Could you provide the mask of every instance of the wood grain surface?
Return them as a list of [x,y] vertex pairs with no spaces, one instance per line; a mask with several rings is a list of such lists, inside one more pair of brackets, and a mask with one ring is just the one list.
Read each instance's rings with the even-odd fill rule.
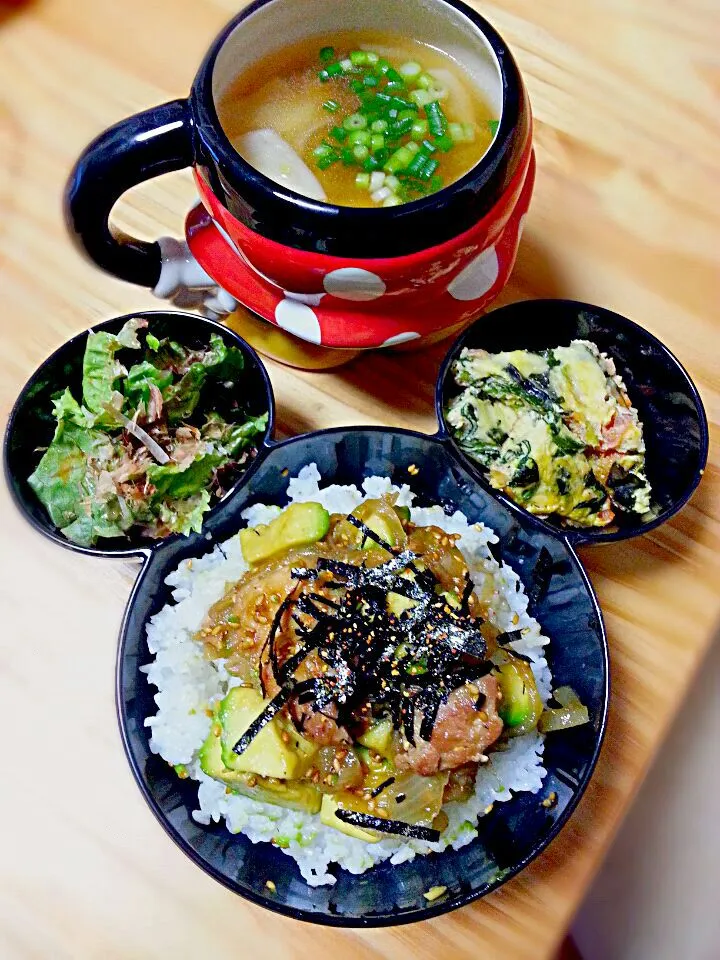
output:
[[[714,633],[720,610],[720,484],[718,446],[714,445],[704,481],[688,507],[674,521],[643,539],[583,554],[606,617],[612,654],[613,690],[608,737],[595,778],[569,826],[529,870],[480,903],[428,923],[381,931],[338,932],[279,918],[246,903],[210,880],[175,848],[146,807],[126,765],[116,727],[113,682],[116,635],[136,567],[73,556],[36,535],[11,505],[2,487],[2,638],[0,642],[0,727],[5,765],[0,796],[0,955],[9,958],[196,958],[255,957],[422,960],[439,956],[545,960],[553,954],[653,756],[658,752]],[[505,0],[477,5],[511,43],[527,81],[536,117],[537,185],[515,273],[503,300],[564,295],[601,303],[646,325],[676,352],[700,385],[717,444],[720,399],[718,254],[720,250],[720,79],[718,6],[714,0]],[[2,330],[0,411],[6,417],[17,392],[38,363],[65,339],[101,318],[156,305],[150,294],[108,278],[78,258],[63,229],[60,203],[64,180],[77,153],[102,128],[140,108],[185,94],[208,42],[240,4],[225,0],[40,0],[0,6],[0,302]],[[432,393],[443,346],[425,353],[369,355],[334,373],[301,373],[270,363],[283,434],[332,425],[375,423],[433,430]],[[144,237],[178,233],[193,194],[188,174],[175,174],[132,192],[117,209],[119,223]]]

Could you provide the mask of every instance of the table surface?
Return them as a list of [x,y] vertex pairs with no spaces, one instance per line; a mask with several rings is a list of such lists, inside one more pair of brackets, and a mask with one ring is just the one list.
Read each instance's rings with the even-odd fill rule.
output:
[[[0,801],[3,834],[0,873],[0,954],[5,957],[134,958],[257,955],[307,959],[325,951],[339,958],[431,958],[443,950],[468,958],[481,946],[484,960],[551,957],[653,756],[657,753],[712,638],[720,607],[720,482],[717,445],[704,479],[688,507],[671,523],[639,540],[582,553],[606,617],[612,658],[613,690],[607,741],[594,779],[568,827],[528,870],[482,902],[425,924],[380,931],[334,931],[275,917],[240,900],[200,872],[161,831],[133,782],[117,733],[113,697],[114,643],[136,567],[69,554],[34,534],[1,491],[3,548],[0,730],[7,764]],[[536,118],[537,186],[514,276],[502,300],[542,296],[574,297],[606,305],[646,325],[680,357],[701,389],[716,440],[720,398],[717,253],[720,249],[718,17],[714,0],[583,0],[569,8],[566,0],[506,0],[481,7],[511,45],[527,80]],[[186,93],[206,45],[239,4],[228,0],[41,0],[0,16],[0,285],[2,309],[1,410],[5,417],[21,385],[40,361],[62,341],[101,318],[157,305],[150,294],[108,278],[78,258],[63,229],[60,200],[65,177],[77,153],[101,129],[133,111]],[[444,347],[413,355],[371,355],[333,373],[302,373],[270,363],[282,433],[363,422],[432,430],[432,386]],[[177,173],[134,191],[118,207],[119,223],[144,237],[178,233],[193,194],[189,175]]]

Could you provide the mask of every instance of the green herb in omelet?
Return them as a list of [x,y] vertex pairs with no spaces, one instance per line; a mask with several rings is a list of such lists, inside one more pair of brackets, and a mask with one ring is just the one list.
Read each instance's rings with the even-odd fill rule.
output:
[[650,510],[650,488],[645,473],[645,452],[641,425],[612,363],[591,342],[576,340],[569,345],[538,353],[517,350],[493,355],[481,350],[464,350],[452,369],[458,384],[464,388],[448,407],[447,419],[461,448],[485,468],[489,482],[534,514],[556,515],[575,526],[605,526],[613,521],[617,513],[643,515]]
[[[213,391],[220,384],[242,382],[243,353],[214,334],[204,349],[190,349],[147,332],[144,353],[138,334],[148,321],[134,319],[127,322],[117,335],[103,332],[89,334],[83,359],[82,405],[67,388],[55,397],[53,411],[57,424],[54,437],[29,481],[53,522],[70,541],[89,547],[99,539],[121,537],[133,528],[152,538],[200,530],[213,495],[222,493],[223,476],[241,470],[255,451],[255,440],[266,430],[267,414],[250,418],[238,408],[238,418],[230,423],[213,410],[201,418],[196,415],[204,390]],[[117,358],[121,350],[138,350],[138,362],[126,368]]]

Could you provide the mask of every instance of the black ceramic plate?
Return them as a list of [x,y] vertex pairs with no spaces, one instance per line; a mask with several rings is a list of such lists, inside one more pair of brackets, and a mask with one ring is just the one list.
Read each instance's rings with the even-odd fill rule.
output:
[[[118,557],[136,555],[141,548],[148,549],[158,542],[131,532],[128,537],[102,540],[95,547],[83,547],[68,541],[55,526],[27,481],[52,438],[56,425],[52,412],[52,397],[68,386],[77,400],[82,396],[82,364],[88,333],[87,329],[64,344],[38,368],[23,389],[10,415],[5,438],[5,473],[12,495],[33,526],[42,533],[61,545],[86,554]],[[152,331],[159,339],[168,336],[190,348],[206,347],[213,333],[220,335],[228,346],[235,346],[243,352],[245,365],[241,384],[216,390],[211,407],[230,420],[238,402],[248,415],[257,416],[269,412],[266,437],[271,435],[274,422],[274,403],[272,389],[265,369],[252,348],[225,326],[197,315],[168,311],[143,311],[96,324],[91,331],[117,333],[128,319],[135,317],[147,319],[150,325],[138,334],[142,344],[147,333]],[[227,500],[242,480],[250,476],[256,464],[250,464],[249,469],[239,473],[222,500]],[[118,361],[137,362],[137,351],[118,351]],[[205,392],[195,415],[201,418],[209,411]]]
[[[319,432],[270,447],[251,479],[223,507],[214,511],[205,528],[213,542],[200,535],[174,541],[153,552],[132,593],[122,630],[117,667],[117,702],[125,747],[137,780],[155,815],[178,844],[199,865],[218,880],[254,902],[297,918],[335,925],[384,925],[415,921],[456,908],[492,890],[521,869],[546,846],[564,824],[580,798],[595,765],[605,727],[608,693],[607,649],[601,617],[594,594],[572,548],[565,541],[542,530],[527,517],[510,512],[475,482],[442,441],[406,431],[357,428]],[[395,867],[386,862],[358,877],[338,869],[335,887],[308,888],[292,860],[268,843],[252,844],[242,836],[230,836],[224,824],[201,826],[190,817],[197,804],[197,783],[180,780],[164,761],[150,753],[144,719],[156,712],[151,689],[138,669],[149,660],[145,638],[147,620],[172,598],[164,579],[182,560],[208,552],[217,541],[230,537],[243,525],[239,513],[252,502],[285,503],[288,478],[309,462],[316,462],[325,483],[359,483],[368,475],[388,475],[397,483],[409,482],[422,504],[441,503],[447,510],[460,509],[471,519],[484,521],[500,535],[502,554],[529,587],[540,550],[547,548],[555,565],[549,588],[532,611],[553,641],[548,656],[556,685],[571,684],[590,711],[591,724],[547,738],[544,764],[549,772],[539,795],[519,794],[507,803],[497,803],[491,814],[480,820],[480,838],[458,852],[450,850]],[[430,906],[422,894],[435,885],[447,886],[447,895]],[[557,795],[557,804],[548,809],[541,802],[553,790]],[[264,885],[269,878],[277,885],[273,894]],[[412,477],[406,469],[414,463],[420,472]]]
[[[270,425],[256,461],[206,517],[203,533],[156,542],[122,541],[83,551],[103,555],[143,557],[146,561],[129,600],[121,632],[117,664],[117,703],[122,737],[136,779],[155,815],[178,845],[210,875],[252,901],[297,918],[335,925],[384,925],[415,921],[453,909],[493,890],[528,864],[560,830],[582,795],[596,763],[605,727],[608,701],[608,650],[598,604],[572,544],[585,540],[606,541],[637,535],[653,528],[680,509],[697,485],[707,456],[707,426],[698,393],[678,361],[649,332],[607,310],[569,301],[532,301],[505,308],[479,320],[451,349],[438,380],[435,399],[442,430],[433,438],[407,431],[363,428],[324,431],[272,444],[273,398],[266,372],[254,352],[228,329],[195,316],[162,312],[140,315],[162,324],[178,339],[200,337],[207,342],[211,328],[242,349],[248,362],[242,395],[253,415],[269,409]],[[197,784],[179,779],[168,765],[150,752],[144,719],[156,712],[152,692],[139,668],[150,660],[144,635],[148,619],[172,598],[164,579],[184,559],[202,554],[240,529],[240,512],[252,502],[285,503],[288,478],[309,462],[316,462],[326,483],[357,483],[369,475],[388,475],[397,483],[409,483],[421,502],[461,510],[473,521],[483,521],[500,535],[502,555],[530,589],[540,551],[547,550],[554,564],[549,586],[531,610],[552,642],[547,652],[555,686],[570,684],[589,708],[590,724],[546,738],[544,764],[548,771],[540,795],[519,794],[479,821],[480,838],[460,851],[451,850],[394,867],[386,862],[357,877],[338,869],[335,887],[308,888],[293,861],[268,843],[253,844],[220,825],[201,826],[190,817],[197,804]],[[590,338],[614,358],[645,428],[648,470],[658,504],[658,516],[648,524],[611,531],[568,531],[530,515],[487,485],[476,465],[458,450],[445,429],[443,411],[454,390],[449,368],[463,346],[481,346],[491,351],[519,348],[539,349],[568,341],[574,337]],[[53,527],[25,481],[37,462],[37,447],[47,444],[54,424],[45,416],[50,395],[66,385],[77,387],[85,333],[62,347],[34,374],[12,412],[5,441],[5,469],[15,499],[35,527],[55,541],[71,547]],[[440,900],[428,905],[422,894],[434,885],[448,888]],[[117,331],[126,317],[96,327]],[[554,791],[558,803],[547,808],[540,801]],[[269,878],[277,885],[272,894],[264,884]]]
[[[607,309],[572,300],[530,300],[512,304],[490,313],[473,323],[453,345],[442,366],[436,393],[437,414],[445,432],[450,433],[443,415],[447,404],[460,390],[453,379],[451,366],[464,348],[480,348],[493,352],[526,349],[535,351],[565,345],[575,338],[591,340],[614,360],[643,426],[646,449],[647,474],[653,491],[654,518],[644,521],[638,517],[622,520],[621,525],[598,529],[575,529],[564,527],[555,519],[535,520],[549,532],[561,533],[575,543],[616,541],[648,532],[667,520],[685,505],[700,481],[708,456],[708,433],[706,416],[697,389],[678,360],[657,338],[635,323]],[[472,474],[487,490],[491,489],[480,466],[456,447],[459,455]],[[525,514],[525,510],[496,490],[492,493],[515,513]]]

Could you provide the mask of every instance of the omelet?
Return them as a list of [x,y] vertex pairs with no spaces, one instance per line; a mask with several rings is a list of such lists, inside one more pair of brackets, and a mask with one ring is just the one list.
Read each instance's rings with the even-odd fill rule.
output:
[[447,420],[460,447],[484,468],[489,483],[533,514],[559,517],[570,526],[601,527],[611,524],[619,513],[643,515],[651,510],[651,489],[645,473],[645,449],[641,424],[612,361],[589,341],[575,340],[568,345],[537,353],[519,350],[492,354],[482,350],[464,350],[452,368],[456,381],[463,389],[446,410]]

